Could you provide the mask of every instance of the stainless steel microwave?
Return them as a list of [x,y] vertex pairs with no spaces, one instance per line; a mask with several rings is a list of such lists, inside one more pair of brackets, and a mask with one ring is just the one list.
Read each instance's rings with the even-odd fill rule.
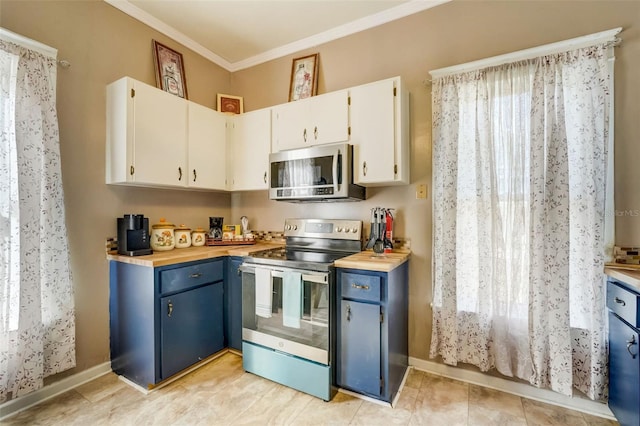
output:
[[321,145],[308,148],[296,149],[270,154],[270,177],[269,198],[275,200],[298,202],[321,201],[335,201],[362,200],[366,198],[366,188],[353,184],[353,165],[352,161],[353,151],[352,145],[341,143],[342,144]]

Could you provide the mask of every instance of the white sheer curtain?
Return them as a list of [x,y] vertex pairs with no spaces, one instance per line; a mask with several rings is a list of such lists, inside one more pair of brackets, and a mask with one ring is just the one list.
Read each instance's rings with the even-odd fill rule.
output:
[[59,141],[56,108],[56,59],[8,41],[3,36],[0,40],[0,328],[0,403],[17,397],[42,387],[44,377],[75,366],[75,329],[74,304],[65,221],[60,163]]
[[605,221],[613,219],[612,205],[606,203],[606,191],[612,191],[612,182],[608,181],[609,131],[612,79],[608,63],[611,48],[604,44],[524,61],[442,77],[433,81],[434,259],[434,289],[431,357],[441,356],[445,364],[470,363],[485,371],[495,368],[504,375],[525,379],[534,385],[570,395],[574,386],[594,400],[606,398],[607,360],[605,302],[603,275],[605,244]]

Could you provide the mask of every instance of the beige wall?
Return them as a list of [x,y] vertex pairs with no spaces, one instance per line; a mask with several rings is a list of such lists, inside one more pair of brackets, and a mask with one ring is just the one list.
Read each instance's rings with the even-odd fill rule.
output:
[[398,75],[402,76],[411,94],[411,185],[376,189],[369,192],[369,199],[363,202],[322,205],[293,205],[268,201],[263,193],[234,195],[232,199],[233,216],[244,214],[254,218],[255,229],[271,229],[281,224],[283,217],[309,216],[350,218],[368,221],[369,209],[374,206],[394,207],[398,211],[397,235],[411,239],[409,342],[411,356],[428,360],[431,326],[431,194],[426,201],[415,199],[416,183],[431,185],[431,93],[424,81],[430,79],[428,71],[623,26],[623,45],[616,50],[616,206],[619,213],[629,209],[636,215],[617,217],[617,241],[622,244],[640,244],[640,192],[637,188],[640,176],[638,143],[640,108],[640,2],[596,1],[579,2],[575,1],[455,1],[427,11],[302,52],[232,74],[233,92],[243,95],[248,111],[287,101],[291,59],[311,53],[320,52],[319,94]]
[[58,49],[58,58],[71,61],[70,69],[58,68],[58,107],[63,181],[76,305],[77,367],[64,376],[109,361],[108,284],[108,264],[105,257],[105,237],[116,235],[116,218],[126,213],[144,213],[154,224],[162,216],[173,222],[208,227],[208,216],[230,216],[230,196],[226,194],[107,186],[105,180],[105,88],[107,84],[124,76],[129,76],[155,86],[152,46],[153,38],[183,53],[188,91],[191,100],[209,107],[215,106],[217,92],[227,93],[231,90],[228,72],[101,1],[2,1],[0,5],[0,26]]
[[[229,75],[225,71],[102,2],[32,2],[3,0],[0,4],[0,26],[59,48],[59,57],[72,61],[72,69],[58,71],[58,94],[63,172],[76,294],[78,361],[78,371],[108,360],[108,272],[103,253],[103,238],[115,234],[115,217],[128,212],[142,212],[155,221],[162,215],[175,222],[203,225],[210,214],[235,219],[247,214],[252,229],[281,229],[284,217],[334,217],[367,220],[371,206],[394,207],[398,211],[397,235],[411,239],[413,251],[410,280],[410,355],[427,360],[430,332],[431,193],[426,200],[415,200],[415,184],[431,184],[430,86],[424,84],[430,70],[623,26],[623,47],[616,50],[616,204],[618,211],[640,211],[640,192],[635,187],[640,180],[639,155],[635,149],[639,130],[640,100],[640,3],[631,1],[483,2],[457,1],[290,56]],[[104,182],[104,85],[126,74],[153,85],[152,37],[180,51],[184,54],[190,99],[212,108],[217,92],[243,95],[247,111],[287,102],[291,58],[314,52],[320,52],[319,94],[401,74],[411,93],[411,185],[370,189],[368,201],[354,203],[295,205],[268,201],[266,191],[228,195],[105,186]],[[640,216],[618,217],[617,241],[622,244],[640,244]]]

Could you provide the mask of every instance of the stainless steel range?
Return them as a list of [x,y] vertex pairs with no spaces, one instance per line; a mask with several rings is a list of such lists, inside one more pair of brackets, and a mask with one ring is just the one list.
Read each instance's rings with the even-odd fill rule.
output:
[[362,246],[362,221],[313,219],[286,219],[284,231],[286,247],[257,252],[244,258],[241,266],[243,291],[242,308],[243,364],[244,370],[329,401],[335,393],[335,374],[332,367],[335,344],[335,277],[333,264],[335,260],[359,252]]

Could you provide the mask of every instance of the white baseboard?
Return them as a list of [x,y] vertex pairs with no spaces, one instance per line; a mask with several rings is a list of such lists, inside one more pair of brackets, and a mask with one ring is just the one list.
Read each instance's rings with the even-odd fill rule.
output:
[[412,357],[409,357],[409,364],[418,370],[437,375],[509,393],[534,400],[582,412],[592,415],[614,420],[614,415],[606,404],[594,401],[578,396],[569,397],[546,389],[540,389],[530,385],[473,371]]
[[0,405],[0,422],[7,417],[14,415],[35,405],[81,385],[97,378],[112,371],[110,362],[106,362],[55,382],[31,393],[4,403]]

